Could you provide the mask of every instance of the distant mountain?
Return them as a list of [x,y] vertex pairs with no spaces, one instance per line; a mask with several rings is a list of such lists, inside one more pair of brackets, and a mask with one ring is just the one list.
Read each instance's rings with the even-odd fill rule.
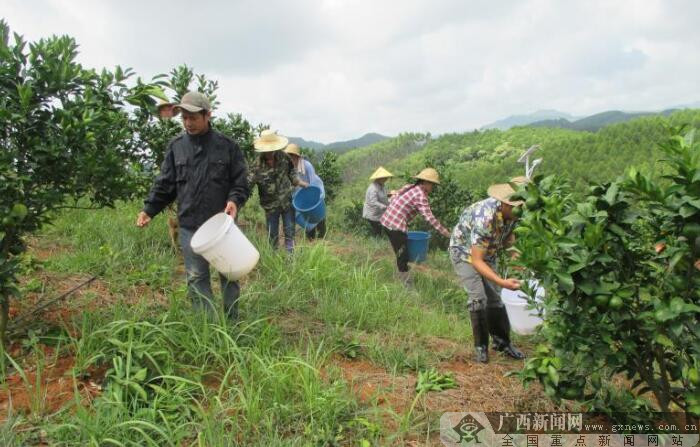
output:
[[288,137],[289,143],[293,143],[299,145],[297,146],[309,148],[316,150],[322,150],[325,146],[325,144],[314,141],[308,141],[302,138],[298,137]]
[[551,110],[540,110],[530,114],[524,115],[513,115],[501,120],[499,120],[481,127],[481,130],[494,129],[507,130],[515,126],[519,126],[528,125],[539,121],[565,119],[565,120],[570,121],[576,120],[577,118],[567,113],[549,109]]
[[367,146],[391,138],[377,133],[368,133],[356,139],[325,144],[313,141],[308,141],[299,137],[289,137],[289,142],[297,144],[301,147],[310,148],[316,150],[326,150],[341,153],[355,148]]
[[539,121],[528,125],[532,127],[552,127],[595,132],[602,128],[612,124],[619,123],[627,121],[644,116],[660,115],[667,116],[677,109],[668,109],[660,112],[634,112],[608,111],[592,115],[587,117],[572,121],[567,119],[562,118],[553,120],[552,119]]
[[325,146],[324,150],[328,150],[338,152],[344,152],[351,149],[367,146],[390,138],[377,133],[368,133],[359,138],[351,140],[331,143]]
[[696,101],[696,102],[686,104],[678,105],[671,107],[671,109],[700,109],[700,101]]

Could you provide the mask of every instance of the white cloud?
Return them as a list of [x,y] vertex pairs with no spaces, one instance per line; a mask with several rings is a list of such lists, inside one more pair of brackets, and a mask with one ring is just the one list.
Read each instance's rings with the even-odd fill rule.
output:
[[265,122],[284,133],[327,142],[357,137],[368,130],[392,135],[404,130],[442,132],[467,130],[511,114],[552,107],[578,116],[611,109],[644,110],[697,101],[700,41],[699,2],[675,0],[562,2],[554,0],[507,1],[407,0],[403,2],[359,0],[198,2],[172,1],[72,2],[5,0],[2,12],[13,29],[33,40],[53,33],[73,35],[81,46],[80,60],[91,66],[129,65],[144,76],[166,71],[183,62],[219,81],[222,112],[238,111],[254,122]]

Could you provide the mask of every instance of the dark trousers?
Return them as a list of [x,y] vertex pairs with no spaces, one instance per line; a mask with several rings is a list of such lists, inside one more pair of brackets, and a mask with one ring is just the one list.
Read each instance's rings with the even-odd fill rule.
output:
[[382,233],[382,228],[383,228],[380,222],[367,219],[365,219],[369,224],[371,228],[371,232],[372,236],[379,237],[381,237],[383,232]]
[[384,228],[388,236],[396,257],[398,270],[400,272],[408,272],[409,270],[408,266],[407,233],[395,230],[391,230]]
[[326,234],[326,228],[325,219],[322,219],[316,226],[310,230],[306,231],[306,235],[307,239],[324,238]]
[[267,213],[266,216],[267,229],[270,243],[273,249],[277,249],[279,237],[279,223],[281,218],[283,223],[285,244],[285,247],[288,252],[292,252],[294,247],[295,222],[294,219],[294,211],[291,207],[285,210],[275,210]]

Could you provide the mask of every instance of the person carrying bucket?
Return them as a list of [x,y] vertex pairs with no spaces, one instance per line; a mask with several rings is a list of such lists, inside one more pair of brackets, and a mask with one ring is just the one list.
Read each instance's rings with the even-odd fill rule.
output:
[[[173,109],[175,114],[181,113],[185,131],[169,142],[160,173],[156,178],[142,210],[138,215],[136,224],[139,228],[147,226],[153,217],[176,199],[179,229],[179,239],[184,259],[188,293],[195,309],[203,310],[215,315],[208,262],[192,250],[190,242],[196,230],[211,217],[223,211],[234,218],[249,197],[250,191],[247,179],[247,166],[242,152],[234,141],[214,130],[210,126],[211,106],[206,96],[198,92],[188,92]],[[220,274],[220,280],[225,312],[229,320],[236,321],[238,314],[239,284]]]
[[442,235],[449,237],[450,233],[434,216],[429,205],[428,196],[436,185],[440,184],[438,172],[432,168],[425,168],[415,178],[415,183],[403,186],[392,200],[380,220],[387,234],[397,259],[398,274],[401,281],[405,286],[412,286],[412,280],[408,266],[408,240],[407,227],[409,222],[419,213]]
[[[302,157],[299,146],[293,143],[289,143],[284,152],[290,157],[300,179],[310,185],[320,188],[321,192],[321,199],[325,198],[325,188],[322,180],[317,174],[312,164],[306,158]],[[306,230],[306,235],[307,239],[324,238],[326,233],[325,217],[312,228]],[[299,190],[298,186],[296,189]]]
[[294,186],[305,187],[309,184],[299,178],[291,160],[282,150],[288,145],[288,139],[271,130],[264,130],[254,141],[254,148],[260,155],[258,159],[251,167],[249,178],[251,188],[257,186],[261,205],[265,212],[268,235],[271,246],[276,249],[279,241],[279,225],[281,217],[283,225],[286,250],[291,253],[294,247],[295,222],[294,210],[292,206],[292,195]]
[[370,177],[371,182],[366,191],[363,207],[362,217],[368,221],[373,235],[379,238],[382,234],[382,226],[380,222],[381,216],[386,210],[389,204],[389,200],[385,188],[385,184],[389,178],[394,177],[391,173],[382,167],[379,167]]
[[515,359],[521,359],[526,356],[512,344],[510,338],[510,324],[506,310],[500,296],[502,287],[517,291],[520,287],[520,281],[513,278],[503,278],[497,274],[497,256],[499,251],[505,249],[514,242],[512,233],[516,220],[514,208],[522,205],[522,201],[510,200],[515,191],[511,184],[521,185],[528,180],[523,177],[516,177],[509,183],[491,185],[488,189],[488,198],[465,208],[452,232],[448,252],[460,284],[467,293],[475,350],[476,362],[488,363],[488,353],[489,333],[493,340],[493,349],[504,353]]

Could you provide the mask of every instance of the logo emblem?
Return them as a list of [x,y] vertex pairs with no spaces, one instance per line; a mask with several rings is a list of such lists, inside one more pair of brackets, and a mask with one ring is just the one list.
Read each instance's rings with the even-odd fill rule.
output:
[[477,437],[478,433],[484,429],[484,426],[470,414],[464,416],[460,421],[453,429],[460,437],[458,443],[462,443],[464,441],[469,442],[473,441],[476,443],[481,443]]

